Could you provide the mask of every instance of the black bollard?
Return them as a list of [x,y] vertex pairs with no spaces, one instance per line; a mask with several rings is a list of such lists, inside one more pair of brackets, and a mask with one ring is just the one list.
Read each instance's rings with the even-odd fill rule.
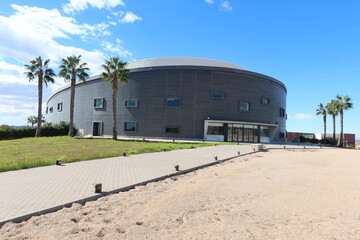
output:
[[96,184],[95,185],[95,193],[101,193],[102,191],[102,184],[100,183]]
[[176,171],[179,171],[179,165],[175,165],[174,167]]

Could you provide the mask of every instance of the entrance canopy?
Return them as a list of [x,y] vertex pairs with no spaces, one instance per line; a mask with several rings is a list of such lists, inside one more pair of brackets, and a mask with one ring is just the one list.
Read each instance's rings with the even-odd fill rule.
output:
[[273,139],[278,128],[278,124],[272,124],[252,122],[235,121],[219,120],[204,120],[204,139],[208,141],[214,141],[237,142],[254,142],[269,143]]

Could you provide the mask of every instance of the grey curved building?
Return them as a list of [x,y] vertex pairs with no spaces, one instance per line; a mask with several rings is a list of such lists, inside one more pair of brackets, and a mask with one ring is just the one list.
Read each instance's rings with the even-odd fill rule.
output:
[[[130,71],[128,84],[120,87],[118,95],[117,109],[118,134],[122,137],[141,137],[183,139],[202,139],[214,141],[263,142],[285,141],[286,129],[286,100],[287,90],[283,83],[271,77],[250,71],[233,64],[209,59],[191,58],[159,58],[136,61],[128,64]],[[77,83],[75,101],[75,117],[74,122],[82,135],[111,137],[112,133],[112,116],[111,87],[109,82],[103,80],[98,76],[93,76],[84,83]],[[69,121],[70,86],[66,86],[53,94],[47,102],[46,118],[47,122]]]

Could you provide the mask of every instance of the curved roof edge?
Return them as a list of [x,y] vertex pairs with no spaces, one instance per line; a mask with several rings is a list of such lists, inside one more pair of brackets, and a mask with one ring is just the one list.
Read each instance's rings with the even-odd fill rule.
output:
[[[203,58],[185,57],[166,57],[162,58],[158,58],[139,60],[131,62],[128,62],[127,68],[134,72],[139,71],[147,71],[150,69],[156,69],[176,67],[185,67],[202,68],[206,69],[209,68],[220,69],[224,70],[229,68],[231,72],[239,72],[260,77],[271,81],[275,83],[284,88],[284,89],[287,94],[287,89],[284,83],[276,79],[266,75],[259,73],[250,71],[238,65],[222,61],[210,59]],[[69,84],[56,90],[49,98],[47,102],[54,96],[58,93],[70,87],[70,84]],[[91,81],[96,80],[100,78],[100,74],[96,74],[88,78],[87,81]],[[76,85],[83,83],[81,82],[77,82]]]
[[127,66],[129,69],[142,68],[154,67],[175,66],[195,66],[212,67],[229,68],[233,69],[244,70],[248,70],[244,68],[235,64],[217,60],[203,58],[181,57],[166,57],[164,58],[159,58],[147,59],[130,62],[129,62]]

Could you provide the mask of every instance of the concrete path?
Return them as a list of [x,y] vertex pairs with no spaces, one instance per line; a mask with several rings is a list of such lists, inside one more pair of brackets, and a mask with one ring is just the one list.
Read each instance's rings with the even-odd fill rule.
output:
[[[88,161],[72,163],[61,166],[56,165],[22,170],[0,173],[0,226],[9,221],[19,221],[24,220],[33,215],[38,215],[60,209],[65,206],[69,206],[74,202],[84,202],[90,200],[94,200],[109,192],[116,192],[130,188],[134,185],[170,175],[176,173],[174,166],[179,165],[181,171],[186,171],[190,169],[209,164],[215,163],[214,156],[221,160],[231,158],[238,156],[238,151],[243,155],[254,151],[250,145],[218,145],[220,146],[182,150],[134,155],[123,157],[118,157]],[[102,194],[95,194],[94,189],[94,183],[102,183]],[[267,145],[266,148],[283,148],[283,145]],[[303,146],[287,146],[290,148],[303,148]]]
[[109,192],[136,184],[172,174],[176,172],[174,166],[179,165],[181,171],[214,162],[214,156],[218,156],[218,160],[224,159],[237,156],[239,151],[243,154],[253,151],[249,145],[219,145],[221,146],[199,148],[193,149],[133,155],[126,157],[118,157],[88,161],[65,164],[64,166],[50,166],[0,173],[0,226],[5,222],[12,220],[21,220],[34,213],[43,213],[61,208],[61,206],[84,199],[96,199],[100,195],[94,193],[94,183],[102,183],[102,192]]

